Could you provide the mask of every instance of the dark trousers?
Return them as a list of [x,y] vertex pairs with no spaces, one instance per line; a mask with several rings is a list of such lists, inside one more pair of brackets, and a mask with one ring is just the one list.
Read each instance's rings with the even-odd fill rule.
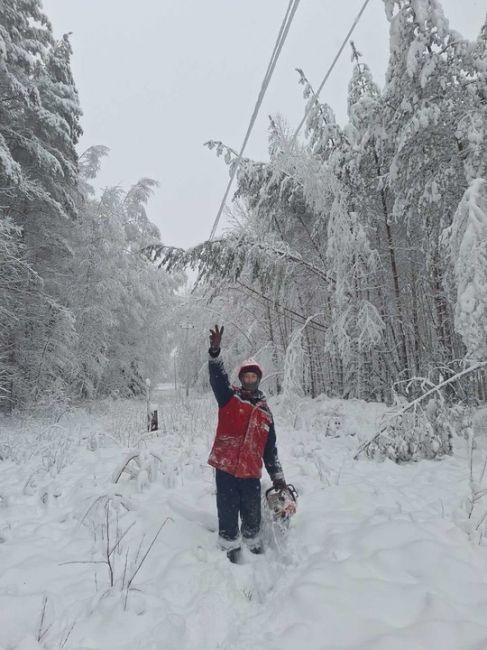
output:
[[260,528],[261,516],[261,492],[260,479],[252,478],[237,478],[223,471],[216,469],[217,506],[219,525],[219,534],[221,538],[231,541],[238,538],[239,530],[238,519],[240,513],[241,521],[241,531],[244,538],[251,539],[257,537]]

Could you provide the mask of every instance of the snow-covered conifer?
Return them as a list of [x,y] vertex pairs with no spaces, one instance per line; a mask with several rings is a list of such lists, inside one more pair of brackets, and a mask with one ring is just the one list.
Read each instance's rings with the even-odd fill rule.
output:
[[468,181],[487,176],[487,16],[476,42],[465,44],[459,62],[462,72],[458,82],[466,98],[463,114],[458,123],[456,135],[460,151],[465,163],[465,173]]
[[474,179],[462,199],[454,216],[452,225],[444,234],[449,246],[450,258],[454,274],[456,300],[455,309],[455,328],[461,335],[467,350],[467,356],[470,360],[482,361],[487,359],[487,181],[483,179]]

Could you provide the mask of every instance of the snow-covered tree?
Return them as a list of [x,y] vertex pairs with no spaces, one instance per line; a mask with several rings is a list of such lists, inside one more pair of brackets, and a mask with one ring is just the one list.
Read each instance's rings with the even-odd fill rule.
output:
[[461,68],[461,75],[459,83],[467,98],[464,112],[458,123],[456,134],[458,144],[465,166],[465,173],[468,181],[487,176],[487,16],[476,43],[465,43],[459,57],[459,64]]
[[109,351],[112,331],[117,325],[116,313],[124,292],[123,279],[126,272],[125,239],[123,227],[118,210],[121,200],[122,191],[116,188],[104,190],[100,198],[91,198],[86,197],[78,219],[73,228],[74,242],[73,273],[71,277],[70,305],[76,320],[78,367],[72,378],[75,395],[91,398],[95,396],[105,369],[109,362]]
[[452,225],[445,233],[445,240],[448,245],[454,278],[455,312],[455,327],[462,337],[467,350],[467,358],[474,361],[487,361],[487,179],[475,179],[465,193],[454,216]]
[[145,206],[156,183],[150,179],[142,179],[126,192],[117,187],[104,189],[100,197],[96,197],[89,182],[95,177],[107,150],[103,147],[94,147],[85,152],[80,160],[84,196],[79,209],[79,217],[74,226],[72,286],[70,292],[70,306],[76,320],[78,366],[71,380],[76,396],[92,398],[112,393],[122,395],[138,394],[144,390],[146,376],[153,379],[160,375],[164,356],[168,352],[165,328],[168,306],[177,281],[158,271],[140,252],[141,243],[158,236],[157,228],[148,220]]
[[50,23],[42,11],[40,0],[14,0],[0,5],[0,255],[2,263],[0,281],[2,304],[0,311],[0,399],[12,407],[45,399],[90,398],[115,390],[126,395],[141,392],[146,376],[157,376],[162,353],[166,353],[165,312],[176,282],[154,268],[139,252],[143,245],[159,240],[159,233],[147,217],[145,205],[156,183],[144,178],[127,192],[120,188],[106,189],[99,198],[91,184],[108,149],[100,145],[87,151],[79,164],[76,145],[81,134],[81,108],[70,65],[71,47],[67,35],[55,42]]
[[24,289],[24,314],[10,340],[10,359],[17,372],[10,389],[16,392],[8,397],[13,403],[37,396],[51,381],[55,381],[57,393],[60,385],[64,386],[74,361],[70,352],[75,335],[73,318],[66,308],[63,284],[71,255],[68,222],[74,216],[77,179],[77,159],[75,145],[80,132],[79,123],[80,110],[69,69],[69,45],[65,39],[60,46],[54,43],[49,21],[42,12],[40,0],[13,1],[0,6],[0,188],[1,210],[19,230],[24,260],[35,274],[36,282],[28,280]]
[[375,283],[378,260],[377,253],[371,248],[366,231],[360,220],[358,212],[354,210],[350,196],[343,188],[337,187],[335,200],[331,208],[328,226],[328,239],[327,258],[330,270],[334,278],[333,309],[327,344],[331,350],[335,347],[339,351],[343,367],[344,377],[343,395],[353,394],[358,397],[372,396],[364,384],[368,381],[367,370],[364,360],[372,351],[382,345],[385,326],[381,314],[369,298]]
[[8,410],[12,405],[12,396],[14,385],[18,379],[18,370],[15,354],[15,333],[21,328],[26,316],[26,304],[30,290],[35,290],[38,282],[37,278],[26,262],[20,236],[20,229],[14,225],[10,218],[5,217],[0,220],[0,364],[0,407]]

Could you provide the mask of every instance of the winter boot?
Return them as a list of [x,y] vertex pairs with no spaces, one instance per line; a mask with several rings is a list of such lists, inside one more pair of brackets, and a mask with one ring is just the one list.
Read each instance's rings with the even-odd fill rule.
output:
[[262,543],[263,542],[257,542],[259,543],[253,546],[249,546],[249,548],[250,552],[254,554],[259,555],[264,553],[264,547]]
[[258,555],[264,553],[264,547],[262,542],[259,536],[253,537],[245,537],[244,535],[243,539],[244,543],[251,553]]
[[227,556],[231,563],[233,563],[237,564],[241,563],[241,555],[242,555],[240,547],[229,550],[227,553]]

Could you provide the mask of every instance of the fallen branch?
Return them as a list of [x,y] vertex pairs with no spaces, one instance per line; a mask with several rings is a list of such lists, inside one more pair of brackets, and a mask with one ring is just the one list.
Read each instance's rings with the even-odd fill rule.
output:
[[[422,401],[444,387],[456,381],[466,375],[479,369],[487,366],[487,361],[483,361],[475,364],[437,385],[436,385],[421,396],[409,403],[398,411],[390,415],[391,419],[397,418],[409,410],[416,407]],[[368,449],[371,444],[375,443],[382,434],[385,427],[383,427],[374,437],[360,446],[352,459],[356,460],[362,452]]]

